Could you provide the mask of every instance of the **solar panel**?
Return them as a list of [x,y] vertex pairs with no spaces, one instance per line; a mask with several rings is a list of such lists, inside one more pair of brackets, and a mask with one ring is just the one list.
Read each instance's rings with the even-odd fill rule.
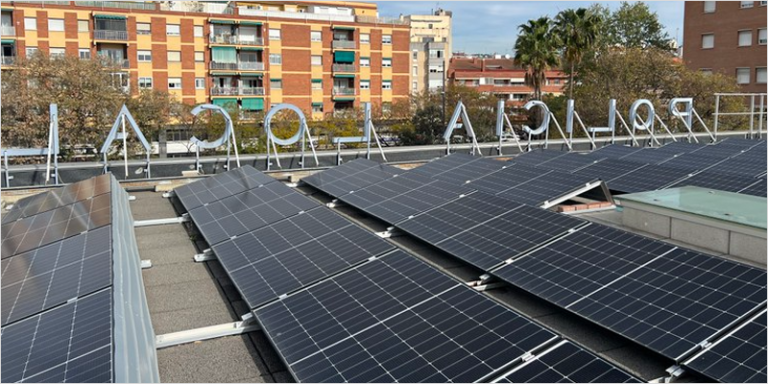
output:
[[754,183],[747,187],[737,192],[744,194],[762,197],[766,197],[768,187],[766,183],[766,178],[764,177],[759,179]]
[[[711,338],[721,330],[747,315],[766,300],[766,271],[679,248],[668,251],[669,245],[629,234],[617,235],[614,230],[590,226],[493,272],[500,278],[531,292],[672,359],[677,360],[684,357],[700,343]],[[632,239],[622,240],[616,236],[628,236]]]
[[486,175],[476,180],[473,180],[469,185],[478,190],[493,194],[499,193],[544,175],[551,171],[530,165],[526,164],[508,163],[506,168],[497,172]]
[[358,159],[312,175],[301,180],[303,182],[334,197],[338,197],[387,179],[397,174],[405,172],[404,170],[394,167],[364,159]]
[[105,226],[100,228],[77,235],[44,247],[3,260],[2,269],[2,320],[3,326],[65,303],[70,299],[80,297],[110,286],[112,278],[111,226]]
[[551,240],[585,224],[582,220],[542,209],[509,202],[504,199],[477,192],[441,206],[396,225],[401,230],[427,242],[448,253],[481,269],[488,270],[522,253]]
[[453,169],[474,161],[481,159],[482,158],[461,153],[454,153],[449,155],[435,159],[429,162],[408,171],[407,173],[416,174],[431,178],[440,175],[441,173],[450,171]]
[[690,154],[691,155],[695,154],[697,156],[704,157],[709,156],[707,157],[722,159],[742,153],[745,149],[732,146],[721,146],[709,144],[710,145],[705,145],[700,149]]
[[644,148],[639,151],[634,152],[622,157],[621,160],[637,162],[637,163],[654,164],[658,164],[671,159],[678,155],[687,152],[683,151],[662,150],[661,148]]
[[694,186],[698,187],[730,192],[737,192],[746,188],[755,182],[754,178],[730,174],[719,173],[711,169],[699,173],[674,184],[670,187]]
[[656,190],[660,189],[672,184],[677,181],[688,176],[691,171],[684,169],[671,167],[664,165],[655,165],[651,164],[626,175],[613,179],[607,184],[610,190],[625,193],[631,193]]
[[646,164],[616,159],[607,159],[607,160],[599,162],[573,172],[576,175],[591,178],[597,178],[606,182],[609,182],[619,177],[629,174],[646,166]]
[[113,346],[112,325],[112,289],[108,288],[103,290],[2,328],[2,382],[108,382],[112,382],[112,350]]
[[111,191],[111,176],[106,174],[79,182],[70,184],[62,188],[58,188],[22,199],[13,204],[13,208],[3,215],[2,220],[3,223],[8,223],[22,218],[31,216],[80,201],[88,199]]
[[765,154],[761,154],[761,156],[750,156],[746,153],[727,159],[707,169],[707,171],[715,172],[725,174],[732,174],[751,178],[765,173],[767,167]]
[[255,308],[298,289],[335,274],[375,256],[391,251],[394,247],[379,237],[363,229],[325,207],[319,207],[307,212],[216,245],[212,248],[250,308]]
[[729,137],[731,138],[726,138],[715,144],[718,146],[723,147],[727,147],[731,146],[738,147],[744,149],[751,148],[765,142],[766,141],[760,141],[752,139],[741,138],[735,137]]
[[596,157],[602,157],[611,159],[617,159],[628,155],[637,151],[643,150],[641,147],[632,147],[616,144],[610,144],[595,150],[590,153]]
[[484,158],[475,159],[477,160],[462,164],[450,170],[433,176],[435,179],[454,182],[462,182],[476,179],[503,169],[510,164],[506,162]]
[[531,205],[538,206],[548,203],[573,193],[599,181],[596,177],[580,176],[560,171],[551,171],[531,180],[501,192],[497,193],[497,195],[511,200]]
[[262,185],[239,194],[224,198],[189,211],[190,217],[208,244],[213,245],[244,233],[252,231],[296,214],[319,206],[318,203],[279,182]]
[[512,159],[514,163],[531,165],[535,166],[545,162],[551,160],[555,159],[568,153],[569,152],[541,149],[522,153]]
[[556,345],[538,354],[533,358],[514,368],[503,376],[492,382],[499,383],[637,383],[641,381],[632,375],[599,357],[564,339]]
[[557,336],[415,258],[400,251],[396,251],[255,311],[268,337],[276,347],[296,379],[301,382],[448,382],[474,382],[493,374],[509,363],[544,344],[555,340]]
[[596,159],[590,156],[584,154],[574,153],[566,153],[566,154],[544,162],[536,166],[546,169],[557,170],[567,172],[572,172],[591,165],[601,161],[603,159]]
[[109,224],[111,220],[111,194],[107,193],[85,200],[28,217],[19,219],[13,222],[2,224],[2,258],[7,258],[66,238],[90,230]]
[[275,182],[275,179],[262,173],[251,166],[246,165],[242,167],[206,178],[174,189],[174,193],[187,211],[221,199],[230,196],[237,194],[264,184]]
[[724,155],[703,153],[704,149],[693,153],[682,154],[667,161],[660,163],[662,166],[681,169],[691,172],[701,171],[709,168],[726,159],[729,155]]
[[684,365],[693,370],[721,382],[738,383],[762,383],[768,381],[766,374],[766,329],[767,325],[766,312],[762,311],[750,320],[714,343],[688,361]]

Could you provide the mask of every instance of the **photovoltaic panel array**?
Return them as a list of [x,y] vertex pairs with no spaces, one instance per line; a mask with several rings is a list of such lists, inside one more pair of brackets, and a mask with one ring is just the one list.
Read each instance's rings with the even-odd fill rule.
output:
[[567,154],[568,152],[554,150],[542,149],[541,149],[523,153],[515,157],[513,160],[515,163],[531,165],[538,165],[545,162],[556,159]]
[[520,258],[492,273],[496,276],[588,319],[674,360],[683,358],[701,343],[709,340],[723,329],[743,319],[766,301],[766,272],[762,270],[723,259],[673,247],[666,244],[595,224],[587,227]]
[[551,172],[551,170],[546,170],[530,165],[522,163],[509,162],[506,168],[484,176],[472,181],[470,184],[473,188],[491,194],[497,194],[513,188]]
[[429,178],[436,177],[446,172],[448,172],[456,168],[478,160],[481,157],[477,157],[466,154],[458,153],[454,153],[449,155],[435,159],[411,170],[407,173],[418,175]]
[[489,270],[522,253],[552,240],[586,224],[582,220],[542,209],[515,203],[480,192],[476,192],[433,209],[396,225],[397,228],[431,244],[451,255],[482,269]]
[[296,214],[319,206],[319,204],[300,193],[279,182],[264,184],[235,195],[225,197],[189,211],[189,215],[208,244],[213,245],[247,232],[252,231]]
[[613,159],[617,159],[628,155],[635,152],[642,150],[642,147],[632,147],[623,145],[615,144],[610,144],[597,149],[591,153],[599,157]]
[[645,164],[617,159],[611,159],[607,161],[602,161],[576,171],[572,174],[592,178],[597,178],[606,182],[610,188],[613,180],[641,169],[647,165]]
[[[568,153],[543,162],[536,164],[540,168],[569,172],[572,172],[594,164],[602,160],[603,159],[595,159],[594,157],[583,154],[575,153]],[[527,157],[528,155],[520,156],[523,158]]]
[[511,362],[557,338],[554,334],[401,251],[396,251],[255,311],[267,335],[285,360],[290,370],[300,382],[473,382],[489,377]]
[[670,186],[672,187],[694,186],[698,187],[730,192],[739,192],[747,188],[756,182],[756,178],[742,176],[733,174],[725,174],[716,172],[711,170],[707,170],[693,175]]
[[632,375],[614,366],[610,363],[599,357],[566,340],[564,340],[553,347],[537,355],[493,382],[498,383],[637,383],[642,382]]
[[479,157],[469,162],[460,165],[448,171],[433,175],[432,178],[457,183],[464,182],[477,179],[484,176],[498,171],[510,165],[509,163],[502,161]]
[[317,189],[326,193],[331,196],[338,197],[390,178],[395,175],[405,172],[404,170],[384,164],[380,164],[366,159],[357,159],[352,161],[309,176],[302,179],[302,182],[312,186]]
[[277,181],[275,179],[262,173],[250,166],[247,165],[242,167],[206,178],[174,189],[174,193],[187,211],[221,199],[225,197],[231,196],[259,186]]
[[13,205],[12,209],[3,215],[2,220],[3,225],[17,220],[71,204],[97,196],[111,191],[111,181],[110,176],[106,174],[45,192],[22,199]]
[[739,193],[751,195],[755,196],[766,197],[768,187],[765,176],[756,180],[756,182],[745,188],[739,191]]
[[213,246],[213,250],[239,290],[250,308],[255,308],[291,292],[349,268],[370,258],[392,250],[394,247],[382,239],[356,225],[325,207],[317,208]]
[[540,206],[544,204],[549,204],[558,199],[576,193],[580,190],[584,190],[594,188],[601,184],[598,178],[586,176],[578,176],[560,171],[551,171],[527,182],[518,185],[512,188],[499,192],[495,195],[515,201],[535,206]]
[[766,329],[768,325],[766,319],[766,312],[762,311],[746,323],[717,341],[683,364],[686,367],[721,382],[762,383],[768,381],[766,373]]
[[672,167],[664,165],[656,165],[650,164],[623,176],[613,179],[606,184],[610,190],[625,193],[632,193],[656,190],[661,189],[673,184],[678,181],[687,177],[692,172],[683,168]]

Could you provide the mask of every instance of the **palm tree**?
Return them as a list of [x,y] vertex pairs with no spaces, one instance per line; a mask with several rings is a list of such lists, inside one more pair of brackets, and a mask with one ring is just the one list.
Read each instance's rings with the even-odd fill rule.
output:
[[551,20],[547,17],[542,17],[536,20],[529,20],[527,24],[523,24],[519,26],[519,34],[515,43],[515,59],[518,64],[526,68],[526,73],[525,78],[526,84],[534,88],[534,98],[541,100],[541,88],[546,79],[545,74],[546,70],[554,66],[558,65],[558,59],[557,42],[553,33]]
[[569,92],[569,98],[572,98],[574,83],[574,78],[576,66],[580,64],[585,54],[593,49],[601,22],[601,18],[583,7],[576,10],[568,9],[560,12],[556,17],[554,23],[554,33],[562,49],[563,60],[569,67],[569,80],[568,84]]

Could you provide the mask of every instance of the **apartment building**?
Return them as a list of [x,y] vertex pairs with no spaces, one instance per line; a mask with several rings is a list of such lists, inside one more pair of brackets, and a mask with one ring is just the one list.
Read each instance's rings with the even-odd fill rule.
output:
[[766,44],[768,37],[766,36],[767,14],[766,1],[690,1],[685,3],[683,55],[683,60],[689,68],[710,73],[716,72],[735,77],[744,92],[766,92]]
[[[453,57],[450,61],[448,73],[448,79],[450,83],[477,88],[478,91],[495,95],[500,98],[506,100],[507,104],[517,106],[521,105],[533,96],[534,90],[525,84],[525,69],[516,64],[514,59],[508,58]],[[546,81],[541,92],[557,95],[563,94],[568,75],[559,70],[546,71]]]
[[86,59],[100,55],[112,58],[123,70],[113,76],[135,95],[142,89],[166,90],[188,104],[210,103],[237,107],[243,112],[265,110],[278,103],[292,103],[316,119],[342,109],[356,107],[362,102],[370,102],[384,109],[394,101],[409,98],[410,86],[409,26],[397,19],[380,19],[375,4],[362,2],[140,2],[62,1],[29,2],[13,1],[2,6],[2,70],[13,70],[15,59],[39,51],[52,55],[72,55]]
[[451,57],[452,48],[451,44],[452,12],[441,9],[438,9],[429,15],[415,15],[401,16],[401,20],[410,25],[411,31],[410,37],[412,78],[411,91],[419,94],[425,90],[435,90],[442,87],[445,79],[447,65]]

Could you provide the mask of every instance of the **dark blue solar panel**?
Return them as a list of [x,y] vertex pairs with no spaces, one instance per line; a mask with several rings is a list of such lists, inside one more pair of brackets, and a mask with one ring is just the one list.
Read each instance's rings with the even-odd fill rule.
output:
[[327,170],[309,176],[302,179],[303,182],[312,186],[334,197],[338,197],[363,188],[387,179],[397,174],[405,172],[404,170],[383,164],[364,159],[357,159],[355,160]]
[[235,195],[264,184],[275,182],[275,179],[262,173],[249,165],[240,168],[205,178],[174,189],[174,193],[187,211],[221,199],[227,197]]

